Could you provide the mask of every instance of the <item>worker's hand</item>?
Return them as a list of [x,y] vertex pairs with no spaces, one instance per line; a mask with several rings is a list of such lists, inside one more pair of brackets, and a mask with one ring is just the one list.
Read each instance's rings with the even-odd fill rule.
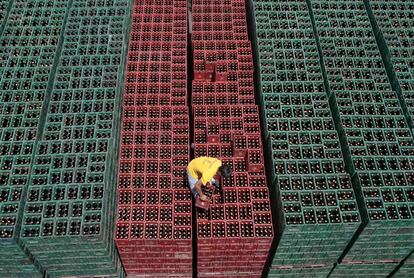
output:
[[203,194],[200,194],[200,198],[199,196],[200,200],[205,201],[207,200],[207,196]]

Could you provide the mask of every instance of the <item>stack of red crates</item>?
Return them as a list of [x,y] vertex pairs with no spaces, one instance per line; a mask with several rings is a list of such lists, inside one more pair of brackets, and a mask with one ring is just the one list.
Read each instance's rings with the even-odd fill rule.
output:
[[192,5],[193,24],[192,45],[194,56],[194,73],[192,103],[192,110],[194,117],[194,137],[195,157],[208,156],[221,158],[223,163],[231,165],[233,171],[231,179],[222,179],[222,189],[220,193],[213,195],[209,211],[197,210],[197,265],[198,277],[260,277],[266,261],[273,238],[273,230],[268,188],[266,182],[258,107],[255,104],[253,77],[253,63],[251,47],[247,32],[245,0],[193,0]]
[[132,17],[126,74],[125,91],[125,96],[134,101],[136,105],[169,105],[173,106],[182,105],[187,105],[187,5],[185,0],[151,0],[141,1],[135,0]]
[[187,105],[187,0],[150,0],[142,1],[136,0],[133,11],[126,74],[121,135],[121,148],[119,168],[117,220],[115,240],[123,264],[128,275],[136,275],[144,277],[161,277],[169,275],[176,277],[192,277],[192,219],[191,194],[187,187],[186,169],[189,159],[189,113]]

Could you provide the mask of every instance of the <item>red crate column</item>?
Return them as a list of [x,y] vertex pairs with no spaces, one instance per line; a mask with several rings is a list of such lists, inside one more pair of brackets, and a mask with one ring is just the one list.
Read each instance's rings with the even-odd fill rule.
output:
[[194,0],[192,4],[193,26],[192,40],[194,76],[192,83],[192,103],[195,156],[210,156],[218,158],[231,166],[233,171],[231,178],[222,180],[222,191],[215,194],[210,191],[205,193],[213,196],[209,211],[197,210],[197,261],[198,277],[260,277],[264,267],[273,238],[273,229],[268,190],[265,173],[258,108],[255,104],[251,43],[248,39],[246,19],[245,2],[240,0]]
[[117,224],[116,229],[116,243],[127,274],[157,274],[157,276],[164,276],[171,273],[186,276],[192,274],[192,259],[191,196],[186,183],[185,175],[189,157],[188,112],[185,106],[138,106],[133,107],[125,106],[121,139],[121,153],[119,170]]
[[[185,167],[188,162],[188,134],[183,134],[182,130],[188,126],[188,120],[179,113],[187,113],[187,107],[147,107],[134,108],[135,116],[142,115],[132,121],[128,119],[122,130],[122,142],[119,179],[118,216],[116,242],[127,273],[191,273],[192,265],[191,230],[191,198],[184,182]],[[129,110],[125,109],[126,113],[132,114]]]
[[128,54],[124,96],[118,186],[118,203],[115,241],[123,264],[128,275],[151,276],[163,277],[171,275],[178,277],[192,277],[192,219],[191,194],[187,187],[186,168],[189,161],[189,113],[187,103],[187,2],[182,0],[135,1],[132,18],[131,34]]

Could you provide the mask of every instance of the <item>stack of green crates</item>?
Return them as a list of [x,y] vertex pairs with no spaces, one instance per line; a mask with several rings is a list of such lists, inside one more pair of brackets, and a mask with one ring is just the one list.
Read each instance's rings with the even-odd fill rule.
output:
[[368,263],[366,262],[356,263],[355,262],[351,264],[346,263],[338,264],[332,273],[329,277],[341,278],[342,277],[361,277],[361,274],[368,275],[368,277],[386,277],[393,271],[396,266],[392,263],[381,262],[373,263]]
[[399,268],[394,277],[403,278],[409,278],[413,277],[414,269],[414,251],[404,262],[404,264]]
[[117,193],[116,188],[117,159],[119,146],[120,102],[129,22],[131,1],[123,0],[92,1],[72,0],[67,15],[60,58],[56,61],[55,76],[49,97],[47,113],[41,131],[35,152],[23,215],[20,236],[24,247],[34,260],[35,264],[50,277],[74,276],[113,275],[120,271],[120,263],[113,240]]
[[13,2],[13,0],[0,0],[0,33],[1,35],[4,28],[4,24],[5,25],[8,13],[9,5],[11,5]]
[[37,137],[44,102],[47,96],[47,87],[53,71],[53,61],[58,52],[58,45],[69,1],[55,1],[37,0],[29,1],[18,0],[10,2],[3,0],[0,4],[1,9],[0,50],[0,192],[0,270],[3,277],[12,277],[20,275],[27,277],[40,277],[40,273],[35,267],[32,260],[19,245],[19,235],[25,198],[29,181],[29,175]]
[[1,258],[0,265],[0,272],[3,277],[19,277],[19,275],[24,275],[20,277],[41,277],[39,272],[34,265],[33,262],[24,252],[18,245],[15,240],[5,241],[7,240],[2,239],[0,243],[0,254]]
[[312,0],[312,9],[317,30],[328,82],[333,102],[337,108],[338,113],[334,116],[340,131],[342,142],[348,154],[350,169],[358,194],[365,227],[344,257],[341,263],[332,271],[332,277],[342,277],[347,274],[387,276],[414,248],[414,227],[412,206],[414,174],[414,142],[397,93],[393,91],[374,34],[365,6],[363,1],[320,1]]
[[327,276],[361,224],[361,219],[350,177],[346,171],[338,134],[335,128],[330,108],[328,95],[324,83],[318,50],[306,1],[270,0],[268,1],[255,1],[253,9],[255,18],[260,74],[261,104],[264,109],[264,118],[268,152],[271,157],[270,173],[273,180],[274,204],[279,226],[276,238],[279,242],[269,272],[270,277],[302,275],[309,277],[314,275]]
[[366,6],[372,20],[374,29],[379,38],[379,43],[387,64],[386,65],[390,73],[392,83],[396,91],[401,95],[403,106],[411,128],[413,128],[414,108],[414,47],[412,43],[414,36],[413,28],[414,24],[413,20],[414,16],[414,5],[412,1],[396,0],[389,1],[379,0],[373,0]]

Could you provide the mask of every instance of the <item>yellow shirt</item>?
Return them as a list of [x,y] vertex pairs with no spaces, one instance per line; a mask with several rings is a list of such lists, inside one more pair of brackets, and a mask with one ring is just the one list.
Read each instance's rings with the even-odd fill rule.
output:
[[217,172],[218,168],[222,166],[222,162],[219,160],[215,158],[207,157],[199,157],[194,159],[189,163],[188,167],[188,171],[191,176],[195,179],[201,179],[203,185],[206,185],[214,176]]

